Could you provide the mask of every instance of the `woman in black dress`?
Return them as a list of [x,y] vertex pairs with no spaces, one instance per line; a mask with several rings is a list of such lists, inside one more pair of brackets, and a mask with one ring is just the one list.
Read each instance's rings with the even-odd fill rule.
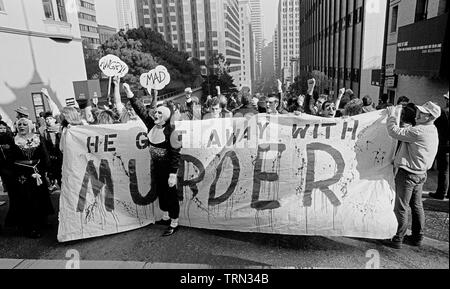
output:
[[159,197],[159,202],[160,208],[164,213],[162,221],[156,223],[169,226],[162,236],[169,236],[175,233],[178,228],[178,222],[180,210],[177,188],[176,189],[177,179],[177,175],[180,159],[180,148],[175,148],[171,142],[171,138],[174,128],[170,122],[172,114],[169,108],[161,106],[156,109],[154,118],[149,115],[144,105],[139,100],[135,98],[128,85],[124,83],[124,87],[131,104],[136,113],[146,125],[149,131],[148,135],[151,160],[151,191],[148,193],[155,198]]
[[8,214],[8,220],[14,224],[18,225],[28,237],[35,238],[41,237],[41,231],[46,224],[47,217],[54,213],[49,194],[47,181],[45,176],[50,164],[49,156],[46,149],[44,140],[37,134],[31,133],[32,124],[30,120],[23,118],[17,121],[18,134],[14,139],[14,145],[12,151],[12,156],[14,161],[13,168],[13,192],[14,196],[10,199],[10,209]]
[[[14,140],[13,135],[11,131],[6,123],[0,120],[0,175],[4,191],[10,194],[12,189],[10,185],[12,177],[12,163],[11,150],[14,144]],[[4,202],[0,202],[0,206],[6,203]]]

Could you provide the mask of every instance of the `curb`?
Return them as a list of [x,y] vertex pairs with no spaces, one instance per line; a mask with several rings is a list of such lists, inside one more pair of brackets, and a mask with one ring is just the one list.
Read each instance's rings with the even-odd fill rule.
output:
[[161,270],[161,269],[184,270],[221,270],[225,269],[234,270],[260,270],[277,269],[281,270],[292,269],[327,269],[325,268],[313,268],[281,267],[259,266],[215,266],[203,264],[162,263],[139,262],[125,261],[80,261],[77,263],[72,260],[37,260],[15,259],[0,259],[0,269],[84,269],[152,269]]

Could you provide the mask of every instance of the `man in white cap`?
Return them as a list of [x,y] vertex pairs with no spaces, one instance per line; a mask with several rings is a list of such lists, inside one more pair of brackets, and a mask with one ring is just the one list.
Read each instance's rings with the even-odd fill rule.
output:
[[441,116],[436,120],[435,125],[438,131],[439,139],[439,146],[438,153],[436,159],[438,174],[438,185],[437,189],[435,193],[431,193],[428,195],[432,198],[440,200],[444,200],[445,196],[448,200],[450,191],[449,180],[449,156],[450,150],[449,127],[449,92],[443,96],[446,100],[446,105],[442,112]]
[[[427,179],[427,172],[432,166],[438,150],[438,133],[434,123],[436,119],[440,117],[441,113],[441,108],[432,102],[428,102],[422,106],[417,106],[416,122],[416,126],[401,128],[399,122],[402,106],[392,107],[387,108],[388,114],[387,129],[390,136],[395,139],[401,142],[394,161],[394,165],[398,170],[395,178],[396,196],[394,211],[398,222],[398,227],[396,235],[386,244],[389,246],[398,249],[402,247],[403,242],[413,246],[421,246],[423,238],[424,230],[425,218],[422,201],[422,192],[423,186]],[[408,225],[408,206],[410,206],[412,215],[412,236],[406,236]]]

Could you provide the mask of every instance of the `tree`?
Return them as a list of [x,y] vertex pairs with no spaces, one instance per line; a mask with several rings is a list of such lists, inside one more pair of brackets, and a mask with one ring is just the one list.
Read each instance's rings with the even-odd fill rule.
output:
[[131,39],[126,39],[122,33],[118,33],[105,42],[99,49],[101,56],[112,54],[118,57],[128,65],[129,69],[129,73],[125,76],[123,80],[135,88],[140,88],[140,76],[144,73],[146,73],[157,66],[158,64],[150,53],[144,53],[142,50],[142,42]]
[[233,78],[229,74],[229,63],[223,54],[219,53],[212,56],[210,60],[214,65],[214,74],[207,76],[205,81],[202,86],[204,96],[211,94],[216,96],[218,93],[216,87],[219,86],[223,95],[228,94],[228,95],[239,91],[234,83]]
[[166,67],[171,75],[172,82],[178,83],[179,88],[183,87],[184,88],[188,86],[192,87],[196,87],[200,86],[203,80],[201,74],[199,62],[194,59],[190,58],[186,52],[179,51],[175,48],[170,43],[166,42],[161,34],[149,28],[144,28],[142,27],[137,29],[128,30],[124,36],[127,39],[133,39],[140,42],[143,46],[141,48],[143,52],[150,53],[158,64]]

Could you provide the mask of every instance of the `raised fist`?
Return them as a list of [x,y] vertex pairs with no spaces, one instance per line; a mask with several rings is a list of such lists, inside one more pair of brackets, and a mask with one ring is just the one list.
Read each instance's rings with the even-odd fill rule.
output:
[[124,82],[123,87],[127,95],[128,96],[126,97],[130,99],[134,97],[133,91],[132,93],[130,86],[128,85],[130,84],[125,83]]

